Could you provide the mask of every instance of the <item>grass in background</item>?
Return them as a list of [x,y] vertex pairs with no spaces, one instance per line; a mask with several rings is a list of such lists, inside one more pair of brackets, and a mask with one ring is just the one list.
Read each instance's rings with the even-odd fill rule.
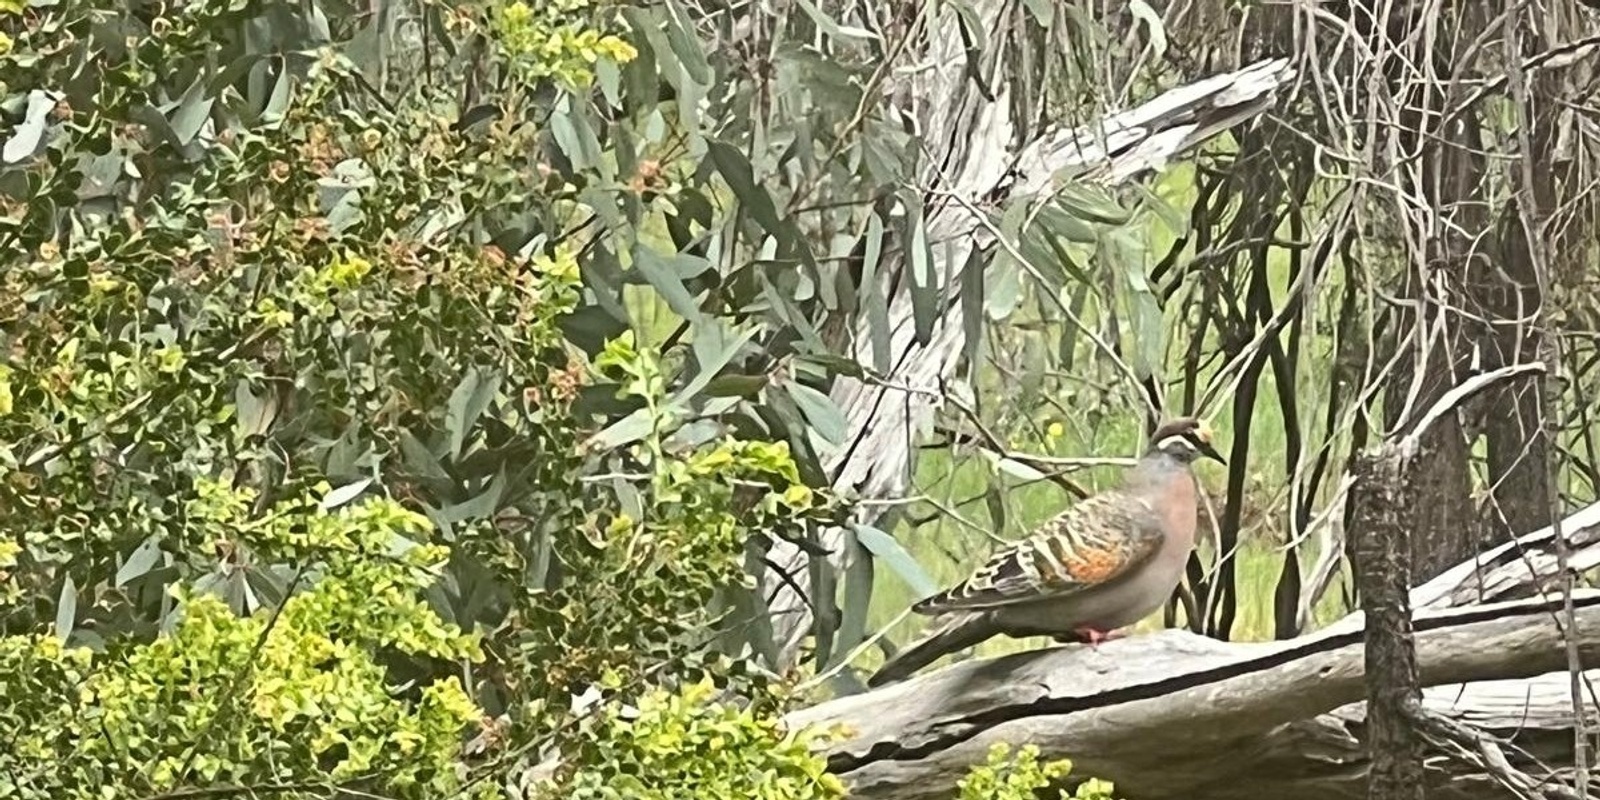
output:
[[[917,526],[903,520],[893,532],[941,588],[963,579],[997,547],[997,539],[1012,541],[1070,505],[1072,499],[1060,488],[1048,482],[1033,482],[1004,489],[1005,523],[997,526],[982,500],[953,509],[982,531],[951,519],[929,503],[913,503],[906,512],[912,519],[939,512],[936,520]],[[1244,536],[1237,559],[1238,612],[1232,639],[1266,641],[1273,635],[1272,600],[1282,563],[1281,546],[1260,533]],[[926,494],[947,509],[968,498],[981,496],[992,480],[1006,480],[992,474],[985,458],[967,455],[953,456],[946,450],[928,450],[920,456],[912,494]],[[1053,447],[1034,450],[1052,455],[1137,455],[1138,428],[1132,423],[1106,425],[1097,441],[1064,437]],[[869,617],[869,630],[879,630],[895,621],[919,597],[904,580],[890,570],[879,570]],[[1054,644],[1043,637],[1020,639],[997,637],[973,649],[973,656],[987,657]],[[1201,485],[1212,496],[1215,512],[1220,513],[1226,472],[1208,461],[1197,469]],[[1109,487],[1118,479],[1117,468],[1099,468],[1076,473],[1073,479],[1090,492]],[[1324,624],[1345,614],[1337,582],[1316,609],[1315,624]],[[929,618],[910,614],[897,623],[888,635],[903,646],[927,624]],[[1215,567],[1215,544],[1204,529],[1198,549],[1208,572]],[[1133,629],[1154,630],[1162,625],[1159,611]],[[1302,564],[1308,564],[1318,556],[1313,542],[1302,547]],[[868,668],[881,662],[880,655],[873,649],[858,662]]]
[[[911,494],[927,494],[946,510],[954,507],[971,525],[953,520],[929,503],[913,503],[892,531],[938,585],[946,587],[967,576],[1002,540],[1015,540],[1071,503],[1065,492],[1050,482],[1025,483],[994,472],[988,461],[976,454],[924,449],[917,454]],[[1246,508],[1241,527],[1236,577],[1239,600],[1234,639],[1270,639],[1272,628],[1272,598],[1281,567],[1287,485],[1293,467],[1284,461],[1286,437],[1275,383],[1267,370],[1257,388],[1246,485]],[[1105,394],[1086,390],[1087,403],[1056,397],[1072,413],[1062,414],[1048,402],[1031,409],[1004,408],[1008,424],[996,431],[1012,446],[1030,452],[1064,456],[1137,456],[1142,437],[1136,410],[1131,405],[1108,412]],[[1308,329],[1296,393],[1302,420],[1321,420],[1333,350],[1331,338]],[[633,327],[643,342],[658,344],[682,322],[648,286],[628,286],[624,292]],[[1024,349],[1055,349],[1061,338],[1061,323],[1041,320],[1040,299],[1028,297],[996,331]],[[878,569],[869,622],[871,630],[882,629],[919,598],[892,570]],[[1169,167],[1150,185],[1156,196],[1185,213],[1197,195],[1193,164],[1181,163]],[[1082,336],[1067,374],[1051,381],[1118,380]],[[1150,212],[1139,235],[1146,246],[1145,269],[1151,268],[1180,235]],[[999,408],[1017,394],[1008,377],[991,367],[980,371],[977,390],[983,405]],[[1175,302],[1166,312],[1164,352],[1170,368],[1181,356],[1187,342],[1175,341],[1182,311]],[[1216,464],[1198,467],[1202,482],[1218,514],[1225,499],[1226,471]],[[1289,287],[1290,261],[1286,250],[1269,252],[1270,283],[1280,300]],[[987,656],[1048,644],[1044,639],[1015,640],[997,638],[976,649],[976,655]],[[1072,479],[1092,492],[1118,480],[1117,468],[1101,468],[1072,474]],[[1225,453],[1233,440],[1233,421],[1225,399],[1223,408],[1207,413]],[[661,220],[651,217],[640,226],[639,237],[664,250],[673,248]],[[994,520],[981,496],[995,481],[1003,485],[1004,520]],[[910,614],[888,634],[897,642],[906,643],[928,620]],[[1316,610],[1319,622],[1342,615],[1336,587]],[[1107,312],[1098,299],[1086,306],[1083,323],[1098,329]],[[1091,272],[1111,269],[1095,261],[1092,247],[1074,254]],[[1214,543],[1206,538],[1199,547],[1208,571],[1215,566]],[[1041,434],[1052,421],[1061,423],[1064,435],[1050,440]],[[1317,291],[1321,298],[1337,297],[1338,285],[1330,280]],[[1310,547],[1302,548],[1301,564],[1309,565],[1317,555]],[[902,519],[935,516],[934,520],[915,527]],[[1159,612],[1138,627],[1146,629],[1160,626]],[[1220,362],[1201,375],[1201,387],[1215,373]],[[1232,148],[1232,141],[1222,136],[1212,147]],[[1136,347],[1123,324],[1124,348]],[[878,659],[875,649],[861,661]],[[1216,348],[1215,331],[1206,347]]]
[[[918,453],[911,494],[925,494],[939,504],[913,503],[892,532],[942,588],[965,578],[996,546],[996,540],[1015,540],[1072,503],[1064,491],[1049,482],[1022,483],[995,471],[981,455],[926,449]],[[1273,635],[1273,598],[1283,562],[1289,483],[1294,466],[1286,462],[1287,440],[1278,387],[1267,369],[1255,388],[1248,463],[1234,467],[1246,470],[1245,497],[1236,563],[1237,615],[1231,637],[1240,640],[1267,640]],[[1137,456],[1143,443],[1138,412],[1131,406],[1111,411],[1094,401],[1080,413],[1062,414],[1045,401],[1039,409],[1005,409],[1003,405],[1018,394],[1012,379],[989,366],[978,374],[978,395],[1013,421],[1001,435],[1017,450],[1060,456]],[[1322,420],[1335,344],[1313,324],[1306,331],[1294,398],[1301,420]],[[919,597],[897,574],[880,569],[868,623],[876,631],[892,623]],[[1043,315],[1025,302],[997,335],[1023,340],[1019,350],[1055,348],[1060,336],[1059,327],[1038,324]],[[1195,196],[1193,165],[1179,164],[1166,171],[1153,187],[1156,195],[1183,210]],[[1178,235],[1152,214],[1140,235],[1147,244],[1146,270],[1170,248]],[[1227,469],[1207,462],[1196,469],[1216,515],[1226,500]],[[1109,380],[1111,374],[1085,337],[1079,337],[1068,382],[1092,370]],[[1235,436],[1230,398],[1224,397],[1219,408],[1205,410],[1225,455]],[[1290,286],[1291,263],[1288,251],[1274,248],[1268,255],[1268,270],[1274,293],[1281,299]],[[1051,644],[1043,637],[1018,640],[999,637],[974,648],[973,655],[985,657]],[[1345,614],[1339,578],[1313,612],[1313,627]],[[1073,474],[1072,479],[1091,492],[1110,487],[1119,478],[1120,468],[1098,468]],[[888,635],[904,645],[930,620],[909,614]],[[994,519],[982,494],[1000,481],[1004,519]],[[1216,542],[1203,531],[1199,555],[1208,572],[1216,567]],[[1321,298],[1337,297],[1338,285],[1330,280],[1319,287],[1311,307],[1331,311]],[[1092,301],[1083,314],[1084,324],[1095,327],[1106,312]],[[1307,541],[1300,551],[1303,572],[1318,556],[1316,543]],[[1168,368],[1179,359],[1186,343],[1167,341]],[[1165,331],[1181,331],[1178,308],[1168,308]],[[1162,614],[1158,611],[1134,629],[1147,630],[1160,627]],[[1040,434],[1057,421],[1064,435],[1053,439]],[[1220,363],[1201,375],[1201,386],[1214,375]],[[945,511],[960,513],[966,522],[952,520]],[[920,525],[909,522],[931,516],[935,519]],[[1328,502],[1326,485],[1317,505]],[[1074,412],[1072,396],[1061,403]]]

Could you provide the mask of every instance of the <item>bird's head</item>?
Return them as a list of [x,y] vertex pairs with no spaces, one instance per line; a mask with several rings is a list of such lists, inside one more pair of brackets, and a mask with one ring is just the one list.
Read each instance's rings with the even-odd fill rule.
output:
[[1226,466],[1226,461],[1214,447],[1212,430],[1204,421],[1194,417],[1181,417],[1166,422],[1157,428],[1151,439],[1153,451],[1158,451],[1184,464],[1190,464],[1202,457],[1208,458]]

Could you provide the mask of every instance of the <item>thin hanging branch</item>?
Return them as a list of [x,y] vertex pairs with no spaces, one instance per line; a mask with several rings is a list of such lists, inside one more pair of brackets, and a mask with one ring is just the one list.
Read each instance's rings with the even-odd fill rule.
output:
[[[1163,165],[1214,136],[1264,112],[1295,74],[1285,59],[1267,60],[1170,90],[1151,101],[1078,130],[1048,132],[1013,156],[1007,146],[1014,125],[1007,90],[998,67],[986,74],[994,101],[979,99],[964,68],[968,54],[953,10],[946,9],[934,29],[941,36],[931,43],[927,61],[942,66],[917,73],[908,94],[926,100],[925,141],[959,143],[956,153],[929,155],[953,180],[928,182],[941,186],[925,220],[928,240],[950,245],[932,248],[933,274],[952,274],[974,251],[1015,245],[997,241],[997,232],[983,215],[997,197],[1047,193],[1057,173],[1066,170],[1103,185],[1116,185]],[[899,287],[890,299],[890,370],[872,381],[840,377],[830,394],[848,420],[845,443],[824,462],[836,488],[851,490],[868,501],[903,496],[910,481],[911,456],[917,438],[927,432],[962,353],[965,326],[959,283],[952,285],[942,313],[925,342],[918,339],[910,279],[885,283]],[[786,586],[775,586],[772,608],[782,663],[790,663],[814,622],[804,599]],[[843,529],[823,532],[821,542],[837,569],[844,569]],[[885,273],[899,277],[908,269],[902,248],[884,248]],[[807,557],[797,547],[779,542],[769,555],[780,564],[798,564]],[[870,502],[859,507],[854,521],[871,525],[884,507]],[[973,8],[982,19],[999,0],[983,0]],[[862,344],[857,359],[865,365],[879,362]],[[872,342],[871,330],[865,322],[854,341]],[[943,126],[966,125],[961,135]],[[807,570],[791,569],[798,579]]]

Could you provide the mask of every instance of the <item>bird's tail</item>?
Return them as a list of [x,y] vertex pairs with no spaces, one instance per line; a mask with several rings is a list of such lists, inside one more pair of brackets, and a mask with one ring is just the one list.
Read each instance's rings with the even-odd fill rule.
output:
[[967,612],[952,615],[905,649],[891,658],[866,681],[870,688],[906,678],[944,655],[978,644],[998,633],[989,614],[985,612]]

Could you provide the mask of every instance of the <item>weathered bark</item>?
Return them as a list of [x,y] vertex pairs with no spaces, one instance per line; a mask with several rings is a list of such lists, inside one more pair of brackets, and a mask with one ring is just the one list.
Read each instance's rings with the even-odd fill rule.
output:
[[1408,598],[1411,576],[1408,504],[1405,497],[1411,466],[1395,447],[1383,447],[1379,452],[1358,457],[1353,471],[1360,502],[1354,504],[1359,511],[1351,523],[1352,566],[1366,619],[1364,660],[1368,722],[1367,751],[1371,764],[1367,796],[1371,800],[1419,800],[1423,797],[1422,740],[1408,718],[1407,707],[1421,701]]
[[[1011,146],[1016,126],[1003,65],[984,64],[978,73],[992,86],[994,101],[983,100],[965,70],[967,54],[953,10],[946,9],[932,30],[943,31],[922,63],[938,66],[916,71],[905,94],[924,101],[921,127],[930,146],[949,148],[929,160],[938,174],[925,175],[925,184],[940,188],[940,200],[929,200],[926,219],[935,275],[956,274],[974,251],[992,247],[995,236],[980,217],[997,192],[1014,196],[1045,192],[1062,169],[1078,173],[1078,179],[1107,186],[1121,184],[1156,169],[1221,132],[1259,115],[1275,101],[1277,91],[1295,76],[1286,59],[1272,59],[1170,90],[1151,101],[1081,129],[1050,131],[1016,151]],[[908,280],[899,250],[885,248],[882,285],[866,291],[888,291],[891,286],[889,353],[874,353],[869,323],[861,321],[853,357],[864,365],[887,365],[883,381],[867,382],[841,376],[830,393],[849,425],[843,445],[822,455],[833,486],[869,500],[902,497],[908,484],[915,438],[928,432],[945,384],[953,378],[965,337],[959,281],[948,286],[945,307],[927,342],[917,342]],[[782,663],[790,664],[813,624],[809,598],[811,576],[805,552],[789,542],[777,542],[769,553],[770,561],[786,574],[767,573],[762,580]],[[845,529],[831,529],[820,536],[835,569],[844,570],[848,559],[870,557],[845,545]],[[855,521],[870,525],[889,506],[869,502],[858,507]],[[972,5],[979,19],[995,18],[999,0],[982,0]]]
[[[1551,455],[1535,387],[1530,381],[1501,388],[1480,401],[1479,407],[1486,444],[1489,491],[1484,517],[1492,541],[1504,541],[1514,532],[1527,530],[1550,522],[1548,499],[1551,495],[1548,464]],[[1503,214],[1499,232],[1501,249],[1497,263],[1475,269],[1474,293],[1486,319],[1493,322],[1478,340],[1485,367],[1491,369],[1538,358],[1542,344],[1534,320],[1542,304],[1525,229],[1520,219],[1518,204],[1514,198]],[[1546,162],[1551,135],[1547,125],[1542,125],[1538,139],[1546,149],[1540,163]]]
[[[1045,756],[1071,758],[1077,775],[1112,779],[1127,800],[1236,800],[1284,797],[1299,800],[1350,800],[1364,796],[1368,761],[1364,754],[1363,619],[1360,611],[1314,635],[1270,643],[1225,643],[1176,630],[1112,641],[1094,651],[1070,645],[959,664],[871,692],[842,698],[789,715],[790,724],[843,723],[850,735],[830,748],[829,766],[850,785],[856,798],[949,798],[956,782],[997,741],[1038,744]],[[1556,776],[1571,759],[1571,706],[1565,706],[1565,651],[1554,613],[1561,602],[1545,597],[1476,605],[1476,599],[1515,596],[1552,580],[1552,532],[1548,528],[1462,563],[1414,589],[1416,660],[1426,709],[1507,737],[1520,749],[1511,758],[1526,771],[1546,775],[1533,758],[1554,763]],[[1497,795],[1488,774],[1454,761],[1437,758],[1428,764],[1429,797],[1454,800]],[[1568,517],[1561,526],[1576,570],[1600,563],[1600,503]],[[1578,648],[1587,661],[1600,655],[1600,591],[1575,597]],[[1455,600],[1475,603],[1462,608],[1444,608]]]

